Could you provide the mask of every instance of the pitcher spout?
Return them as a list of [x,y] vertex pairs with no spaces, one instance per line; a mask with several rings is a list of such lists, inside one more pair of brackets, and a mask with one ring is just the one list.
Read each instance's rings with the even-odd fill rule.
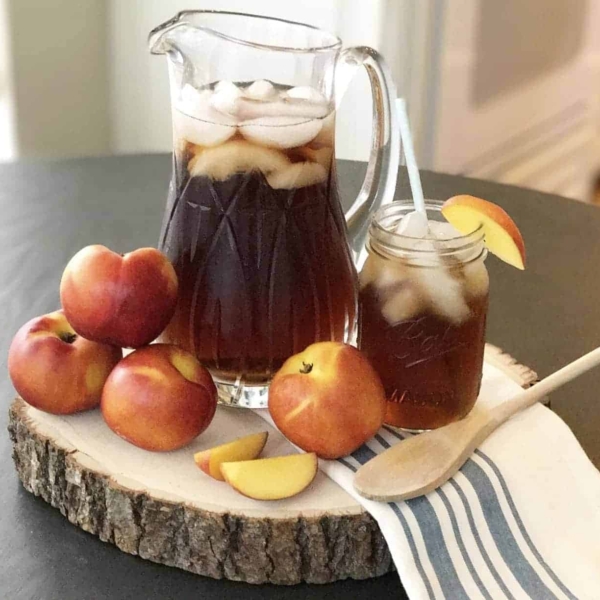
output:
[[148,44],[151,54],[156,55],[161,55],[166,54],[172,51],[174,47],[173,43],[176,30],[187,24],[185,19],[187,11],[182,11],[167,21],[154,28],[149,34],[148,39]]

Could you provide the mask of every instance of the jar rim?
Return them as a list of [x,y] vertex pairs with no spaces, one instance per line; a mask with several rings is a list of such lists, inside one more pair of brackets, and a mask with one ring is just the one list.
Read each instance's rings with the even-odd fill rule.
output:
[[[430,236],[424,239],[436,242],[428,247],[416,247],[415,242],[424,238],[397,233],[391,225],[396,225],[402,216],[415,210],[413,202],[409,198],[389,203],[380,208],[372,217],[369,228],[370,240],[369,245],[374,249],[378,249],[391,257],[410,259],[427,259],[434,256],[460,256],[463,263],[485,255],[483,223],[479,224],[474,230],[466,234],[460,234],[446,238],[435,238]],[[425,203],[428,216],[432,217],[441,215],[442,201],[426,199]],[[435,222],[448,223],[439,219]]]
[[[414,209],[414,204],[412,200],[407,199],[405,200],[396,200],[385,205],[375,212],[371,220],[370,229],[380,231],[392,239],[405,240],[409,243],[422,238],[397,232],[385,226],[381,223],[382,218],[398,217],[413,211]],[[472,231],[465,234],[460,234],[450,237],[437,240],[442,243],[463,240],[467,243],[473,241],[482,242],[484,237],[483,228],[483,222]],[[440,200],[425,200],[425,207],[428,213],[430,212],[441,213],[444,203]],[[415,251],[422,252],[431,252],[431,250],[415,249]],[[448,223],[445,220],[440,222]]]

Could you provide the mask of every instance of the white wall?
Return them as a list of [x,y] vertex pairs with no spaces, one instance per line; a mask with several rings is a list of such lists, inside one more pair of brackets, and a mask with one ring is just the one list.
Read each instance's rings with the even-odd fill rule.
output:
[[8,11],[7,0],[0,0],[0,161],[5,161],[13,159],[16,154],[16,137],[14,115],[14,97],[12,67],[12,63],[10,59],[10,29],[8,19]]
[[106,57],[106,2],[102,0],[6,0],[7,23],[10,31],[9,43],[11,70],[11,90],[14,102],[16,149],[19,155],[34,157],[51,156],[56,157],[109,153],[110,149],[110,135]]
[[[113,148],[115,152],[168,151],[171,147],[170,116],[166,58],[149,55],[146,39],[150,30],[183,9],[203,8],[247,12],[285,18],[308,23],[338,33],[347,45],[368,45],[381,49],[385,42],[382,38],[384,15],[389,15],[388,4],[397,6],[404,5],[408,0],[307,0],[298,1],[255,0],[251,3],[243,0],[211,0],[182,2],[178,0],[109,0],[109,75],[111,95],[111,121],[113,125]],[[337,154],[341,157],[363,159],[367,158],[371,131],[371,102],[367,76],[361,72],[348,90],[338,116]],[[401,67],[394,64],[394,71],[399,72]]]
[[600,163],[598,140],[600,121],[600,3],[579,0],[530,0],[526,3],[515,0],[485,4],[475,0],[456,0],[443,18],[443,49],[435,94],[438,109],[434,123],[435,138],[429,158],[431,168],[537,189],[582,200],[589,200],[589,184]]

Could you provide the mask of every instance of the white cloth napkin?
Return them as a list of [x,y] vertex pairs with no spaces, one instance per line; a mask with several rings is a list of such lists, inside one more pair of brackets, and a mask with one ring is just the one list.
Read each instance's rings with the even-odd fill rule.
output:
[[[373,456],[400,441],[403,435],[385,427],[372,439],[348,457],[336,460],[320,460],[320,468],[359,502],[376,520],[385,537],[403,585],[411,600],[430,599],[572,599],[600,600],[600,474],[587,457],[567,425],[554,413],[542,405],[537,405],[510,419],[487,439],[456,476],[437,490],[423,497],[399,503],[380,503],[364,499],[353,488],[354,472]],[[479,403],[494,405],[518,393],[522,388],[499,370],[486,363]],[[267,411],[255,411],[271,422]]]

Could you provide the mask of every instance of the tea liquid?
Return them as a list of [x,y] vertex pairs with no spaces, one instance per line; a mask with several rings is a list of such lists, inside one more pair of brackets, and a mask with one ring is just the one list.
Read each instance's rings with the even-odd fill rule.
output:
[[482,372],[485,328],[487,309],[487,295],[469,302],[471,317],[459,325],[452,324],[430,311],[425,311],[414,317],[399,323],[391,324],[381,315],[380,296],[372,284],[360,292],[360,319],[359,344],[361,349],[372,362],[383,381],[388,401],[386,423],[412,430],[433,429],[462,418],[471,410],[479,393]]

